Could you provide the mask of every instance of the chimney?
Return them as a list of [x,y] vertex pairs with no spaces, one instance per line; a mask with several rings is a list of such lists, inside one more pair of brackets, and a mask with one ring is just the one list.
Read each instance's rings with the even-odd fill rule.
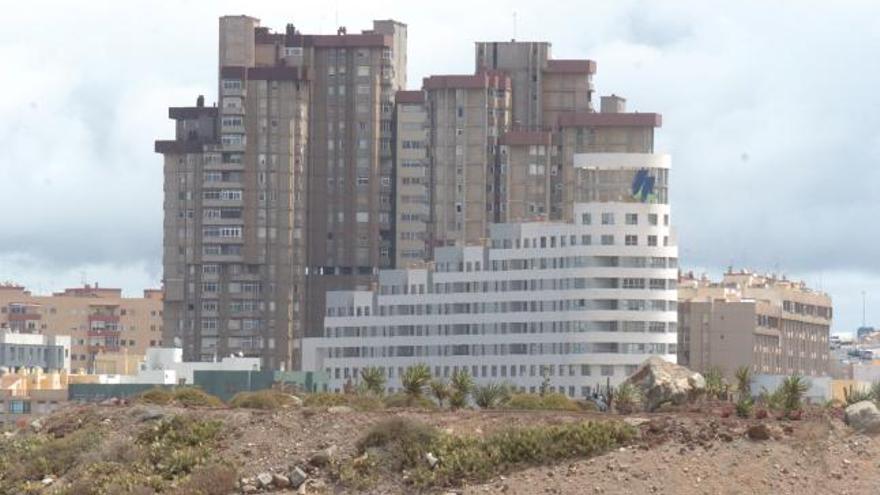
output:
[[602,113],[626,113],[626,99],[622,97],[613,94],[609,96],[601,96],[600,111]]
[[199,108],[203,108],[204,106],[204,95],[199,95],[197,98],[196,106]]

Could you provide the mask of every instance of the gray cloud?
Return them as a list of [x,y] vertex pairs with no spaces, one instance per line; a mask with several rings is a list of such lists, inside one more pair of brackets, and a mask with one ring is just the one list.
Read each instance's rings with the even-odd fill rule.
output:
[[[411,2],[338,2],[339,21],[353,30],[368,27],[372,17],[392,17],[409,23],[409,85],[416,88],[425,74],[471,72],[474,40],[507,39],[513,36],[513,11],[517,14],[517,39],[549,39],[557,58],[588,57],[598,61],[597,87],[602,95],[613,92],[628,97],[630,110],[663,112],[665,125],[658,133],[659,147],[673,154],[673,205],[683,264],[715,272],[730,264],[787,272],[831,291],[837,306],[836,330],[850,330],[861,321],[861,289],[880,293],[880,274],[872,252],[880,237],[872,219],[880,204],[874,185],[880,178],[880,114],[874,110],[880,70],[870,57],[880,46],[877,36],[880,9],[871,2],[703,2],[693,1],[511,2],[504,6],[455,1],[425,6]],[[224,13],[243,13],[240,2],[166,2],[149,3],[80,2],[75,5],[29,2],[15,15],[0,19],[0,56],[16,75],[0,79],[5,98],[0,103],[0,200],[4,206],[4,231],[0,245],[0,279],[11,278],[48,290],[79,282],[83,270],[133,292],[160,281],[162,202],[161,158],[151,152],[153,139],[172,136],[165,107],[190,103],[199,92],[215,98],[216,18]],[[279,1],[248,2],[248,12],[277,30],[290,21],[306,32],[333,32],[335,6],[299,4],[296,10]]]

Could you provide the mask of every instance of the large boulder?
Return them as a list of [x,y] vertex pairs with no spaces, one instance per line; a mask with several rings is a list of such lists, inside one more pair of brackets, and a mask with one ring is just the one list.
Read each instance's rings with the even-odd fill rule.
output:
[[702,375],[687,368],[667,361],[657,356],[648,359],[631,375],[623,382],[632,385],[640,391],[642,404],[647,411],[654,411],[663,404],[668,403],[680,405],[692,400],[704,392],[706,383]]
[[875,403],[869,400],[864,400],[848,406],[845,410],[845,421],[849,426],[858,431],[871,434],[876,434],[880,433],[880,411]]

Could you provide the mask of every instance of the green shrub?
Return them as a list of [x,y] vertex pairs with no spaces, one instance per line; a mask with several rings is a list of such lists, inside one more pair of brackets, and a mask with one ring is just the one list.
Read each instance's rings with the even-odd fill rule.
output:
[[[0,440],[0,486],[19,486],[29,481],[37,481],[50,474],[59,477],[64,475],[78,464],[82,456],[89,453],[99,445],[102,439],[100,431],[94,427],[87,427],[59,438],[54,438],[43,435],[27,435],[9,440]],[[17,493],[14,489],[9,493]]]
[[416,408],[432,410],[437,409],[437,405],[427,397],[421,397],[415,398],[404,393],[397,393],[388,396],[383,399],[383,403],[386,408]]
[[754,402],[751,398],[745,397],[747,398],[742,398],[736,403],[735,408],[736,413],[738,417],[744,418],[748,418],[750,416],[753,406]]
[[472,391],[474,386],[473,380],[468,371],[461,369],[453,372],[451,379],[450,384],[452,390],[449,398],[450,406],[454,409],[464,408],[467,404],[468,398]]
[[139,402],[160,405],[169,405],[174,399],[174,395],[172,391],[165,388],[157,387],[148,390],[140,394],[136,400]]
[[509,391],[505,385],[494,383],[489,383],[484,385],[476,386],[472,393],[475,402],[480,408],[487,409],[494,408],[504,403],[509,396]]
[[384,395],[386,380],[384,373],[380,368],[374,367],[360,369],[361,382],[366,392],[380,396]]
[[226,495],[236,492],[236,484],[238,480],[238,473],[236,468],[229,464],[212,463],[195,468],[190,476],[183,481],[173,493],[177,495]]
[[407,368],[401,378],[401,383],[406,394],[414,398],[418,398],[422,396],[425,388],[431,380],[430,368],[425,363],[420,363]]
[[410,466],[426,452],[425,447],[435,442],[439,435],[439,431],[433,427],[417,421],[400,417],[394,417],[380,422],[372,426],[362,438],[357,442],[356,446],[359,452],[364,453],[369,447],[377,447],[384,448],[389,457],[393,468],[400,469]]
[[779,388],[781,390],[783,411],[787,414],[800,409],[802,405],[802,400],[809,387],[807,381],[801,376],[794,375],[785,378]]
[[445,400],[450,397],[451,393],[451,386],[444,381],[437,379],[430,381],[429,385],[431,392],[433,396],[437,401],[438,405],[442,408]]
[[[375,425],[357,445],[361,452],[371,447],[381,448],[395,469],[407,469],[415,484],[424,487],[460,484],[466,481],[483,481],[521,465],[536,465],[549,464],[572,458],[596,455],[630,440],[634,434],[634,428],[618,422],[588,422],[509,429],[484,437],[452,435],[438,432],[432,427],[410,420],[397,418]],[[429,452],[440,460],[432,470],[424,458]]]
[[184,406],[193,407],[220,407],[224,406],[223,401],[216,397],[207,393],[200,388],[192,387],[180,387],[173,390],[174,402]]
[[273,410],[289,406],[296,404],[296,399],[291,395],[274,390],[262,390],[253,392],[241,392],[235,395],[230,402],[231,406],[237,408],[245,408],[256,409]]
[[582,409],[573,401],[563,394],[557,393],[548,393],[543,396],[532,394],[520,393],[511,395],[509,399],[505,403],[504,407],[510,409],[533,410],[551,410],[574,411]]
[[613,395],[613,403],[616,410],[622,414],[629,414],[635,412],[639,407],[641,403],[641,394],[638,388],[629,383],[622,383],[615,391]]
[[735,376],[737,384],[737,390],[740,400],[752,397],[751,396],[751,386],[753,379],[753,375],[750,366],[741,366],[735,370]]
[[728,387],[725,381],[723,371],[718,367],[711,367],[705,372],[704,377],[706,385],[706,393],[709,398],[720,399],[726,398]]
[[142,431],[137,438],[137,443],[144,446],[148,449],[148,456],[155,472],[167,479],[173,479],[182,475],[188,474],[197,466],[205,462],[211,453],[211,449],[218,437],[222,427],[222,423],[218,421],[206,421],[187,416],[178,415],[163,419],[154,425]]

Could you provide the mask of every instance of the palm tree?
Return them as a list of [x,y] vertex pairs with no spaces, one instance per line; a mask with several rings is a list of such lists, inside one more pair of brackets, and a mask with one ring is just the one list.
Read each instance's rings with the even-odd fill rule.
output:
[[753,380],[752,372],[750,366],[741,366],[735,370],[735,378],[737,382],[737,391],[741,400],[751,397],[751,384]]
[[443,407],[443,403],[450,395],[450,386],[445,381],[439,380],[432,380],[429,385],[432,393],[441,408]]
[[453,372],[451,379],[451,384],[452,392],[449,398],[451,408],[461,408],[466,406],[468,397],[472,391],[474,386],[473,380],[469,373],[466,370],[463,369]]
[[405,392],[412,402],[421,398],[425,388],[431,380],[430,368],[425,363],[420,363],[408,368],[404,373],[401,379],[401,382]]
[[707,395],[711,398],[720,399],[724,396],[725,386],[722,369],[716,367],[710,367],[704,374]]
[[383,395],[386,379],[382,370],[377,367],[368,367],[360,370],[361,379],[367,391],[376,395],[379,396]]
[[809,385],[803,377],[797,375],[793,375],[785,378],[780,386],[782,398],[783,411],[787,414],[793,411],[800,409],[802,400],[809,387]]

